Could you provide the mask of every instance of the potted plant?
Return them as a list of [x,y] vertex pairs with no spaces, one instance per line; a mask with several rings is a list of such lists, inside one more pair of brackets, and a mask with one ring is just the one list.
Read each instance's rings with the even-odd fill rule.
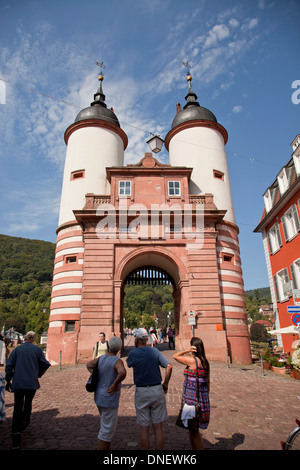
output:
[[269,349],[264,349],[266,350],[263,350],[262,354],[263,368],[266,370],[270,370],[271,368],[270,360],[271,356],[271,353]]
[[291,373],[290,375],[294,378],[298,380],[300,380],[300,346],[299,344],[295,350],[294,351],[291,360]]
[[278,360],[280,359],[276,356],[271,356],[270,361],[272,371],[277,372],[275,373],[285,374],[286,371],[285,366],[285,362],[281,361]]

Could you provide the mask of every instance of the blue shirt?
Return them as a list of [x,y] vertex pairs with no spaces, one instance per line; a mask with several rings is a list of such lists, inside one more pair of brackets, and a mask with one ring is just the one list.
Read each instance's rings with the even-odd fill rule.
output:
[[148,346],[143,347],[139,347],[129,352],[127,363],[128,367],[133,367],[134,378],[134,382],[136,386],[151,385],[155,385],[161,383],[162,379],[160,370],[160,366],[166,368],[169,362],[163,355],[160,351],[155,348]]
[[25,342],[14,349],[11,353],[7,361],[5,370],[6,374],[6,380],[10,380],[13,378],[11,391],[20,390],[35,390],[40,388],[38,378],[42,370],[46,370],[51,364],[46,360],[42,351],[38,346],[30,342]]
[[118,375],[114,367],[116,362],[120,359],[116,356],[103,355],[99,357],[98,366],[98,382],[94,397],[95,402],[98,406],[114,408],[118,408],[119,404],[119,400],[121,391],[121,384],[119,384],[119,390],[110,395],[106,391],[114,382]]

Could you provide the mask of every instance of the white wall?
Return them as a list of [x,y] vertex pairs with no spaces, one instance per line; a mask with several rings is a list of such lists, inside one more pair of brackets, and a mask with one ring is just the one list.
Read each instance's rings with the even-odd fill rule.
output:
[[[235,223],[235,219],[227,160],[223,136],[217,130],[203,127],[194,127],[183,130],[175,135],[170,141],[169,148],[170,164],[176,166],[184,166],[193,167],[189,190],[191,194],[212,193],[214,196],[214,202],[218,210],[227,210],[224,220]],[[213,169],[224,173],[224,181],[214,178]]]
[[[124,145],[120,136],[110,130],[98,127],[84,127],[76,130],[70,135],[67,148],[63,181],[59,221],[59,226],[64,223],[69,221],[74,220],[73,210],[81,210],[85,204],[85,195],[88,193],[94,193],[100,195],[110,195],[110,186],[106,179],[106,167],[115,166],[120,166],[124,164]],[[71,173],[78,170],[85,170],[85,177],[71,181]]]

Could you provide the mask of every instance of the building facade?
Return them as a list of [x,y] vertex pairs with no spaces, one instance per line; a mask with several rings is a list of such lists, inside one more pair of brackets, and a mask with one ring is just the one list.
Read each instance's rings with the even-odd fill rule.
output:
[[[293,325],[292,314],[287,310],[299,300],[297,291],[300,287],[300,224],[299,220],[300,214],[300,135],[298,134],[291,144],[293,151],[291,158],[285,166],[281,169],[272,185],[266,190],[263,196],[265,207],[261,220],[254,232],[262,232],[263,242],[275,318],[276,329]],[[291,351],[294,340],[298,340],[291,335],[284,335],[278,334],[278,342],[285,352]]]
[[199,104],[191,86],[191,76],[187,75],[188,90],[185,107],[177,105],[175,118],[165,138],[165,146],[169,153],[169,164],[162,164],[148,152],[134,164],[124,165],[124,152],[127,146],[127,138],[113,110],[107,108],[102,88],[103,75],[99,75],[99,89],[91,105],[80,112],[64,134],[67,146],[56,249],[46,357],[53,363],[58,363],[60,354],[63,362],[81,362],[89,359],[100,331],[122,337],[124,288],[128,279],[149,277],[172,283],[175,315],[176,347],[188,347],[192,333],[190,312],[196,312],[196,323],[193,327],[194,335],[203,338],[208,358],[226,362],[228,355],[234,362],[251,363],[251,355],[238,236],[239,231],[235,221],[225,146],[228,137],[225,128],[219,124],[213,113]]

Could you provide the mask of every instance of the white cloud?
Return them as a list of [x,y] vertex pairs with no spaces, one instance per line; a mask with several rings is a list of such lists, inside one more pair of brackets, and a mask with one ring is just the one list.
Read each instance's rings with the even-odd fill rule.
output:
[[258,18],[253,18],[251,19],[247,19],[243,25],[241,29],[244,30],[251,30],[257,26],[258,24]]
[[229,25],[234,28],[238,27],[240,23],[239,22],[239,21],[234,18],[231,18],[229,21]]
[[204,44],[204,48],[208,48],[216,46],[218,42],[219,42],[226,38],[230,35],[230,31],[228,27],[224,24],[218,24],[220,25],[216,25],[209,31],[208,36]]
[[235,105],[232,110],[233,113],[237,114],[241,112],[243,108],[242,109],[242,105]]

